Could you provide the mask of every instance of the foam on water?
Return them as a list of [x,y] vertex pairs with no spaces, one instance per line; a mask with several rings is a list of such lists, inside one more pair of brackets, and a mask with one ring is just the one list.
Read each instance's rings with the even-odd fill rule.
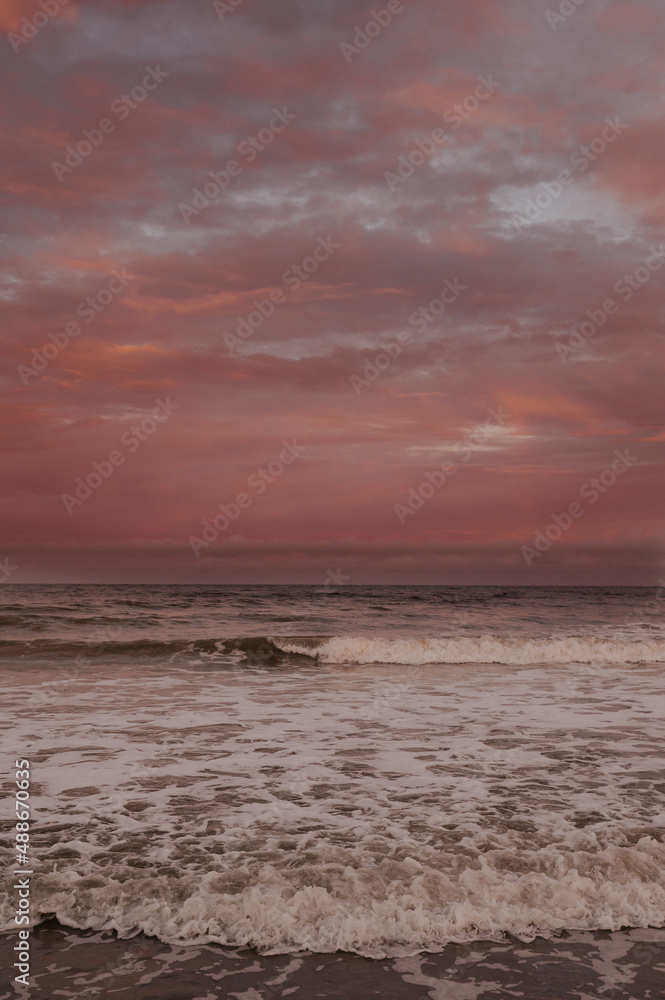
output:
[[438,663],[448,664],[477,663],[526,664],[557,663],[604,663],[617,664],[665,662],[665,640],[659,639],[638,641],[587,637],[560,637],[547,639],[505,638],[491,636],[452,638],[411,638],[401,639],[337,636],[328,638],[306,637],[300,638],[270,637],[268,641],[281,651],[294,654],[313,656],[325,663],[369,664],[380,663],[415,665]]
[[136,639],[132,641],[79,642],[46,639],[0,640],[0,659],[12,659],[87,660],[158,657],[167,660],[198,653],[232,652],[266,662],[296,656],[331,664],[400,664],[406,667],[430,664],[544,664],[597,663],[620,664],[665,663],[665,639],[625,639],[588,636],[561,636],[545,638],[504,637],[492,636],[399,638],[362,636],[258,636],[172,640]]
[[[665,785],[663,781],[665,628],[660,590],[617,588],[337,588],[317,593],[306,588],[24,587],[5,585],[0,666],[4,707],[0,730],[5,759],[30,758],[34,815],[31,837],[33,915],[38,920],[55,913],[63,924],[133,935],[140,929],[171,942],[253,945],[262,952],[350,951],[374,957],[440,950],[446,942],[600,929],[665,925]],[[14,931],[15,893],[7,882],[0,891],[2,928]],[[13,869],[9,823],[0,858]]]
[[[271,663],[252,666],[230,652],[191,651],[189,662],[177,666],[153,662],[101,664],[54,683],[48,669],[31,673],[34,694],[27,702],[23,676],[5,676],[5,717],[19,720],[5,738],[8,756],[20,752],[31,759],[33,786],[34,913],[71,926],[153,934],[169,942],[215,941],[276,952],[344,950],[375,957],[439,949],[448,941],[486,939],[508,933],[527,939],[564,930],[665,925],[665,788],[661,777],[665,700],[658,666],[476,666],[469,664],[355,666],[303,658],[284,669]],[[3,929],[13,929],[14,893],[6,887],[0,901]]]
[[171,878],[146,873],[90,879],[54,874],[41,877],[38,904],[70,927],[115,930],[126,937],[140,930],[171,943],[216,942],[233,946],[251,945],[266,954],[306,950],[320,952],[348,951],[375,958],[435,951],[449,942],[496,939],[507,931],[524,941],[568,929],[613,929],[661,925],[665,912],[665,847],[646,836],[634,847],[617,847],[595,852],[563,852],[552,847],[538,851],[492,851],[464,861],[454,854],[386,861],[374,864],[363,863],[362,851],[311,851],[306,862],[294,868],[272,863]]

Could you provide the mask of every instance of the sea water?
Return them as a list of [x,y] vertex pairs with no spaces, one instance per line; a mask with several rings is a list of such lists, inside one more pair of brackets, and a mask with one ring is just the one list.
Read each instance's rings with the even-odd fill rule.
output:
[[[30,759],[32,783],[32,912],[35,920],[55,915],[63,926],[153,935],[168,943],[249,945],[266,954],[348,951],[374,958],[440,951],[448,942],[551,936],[562,931],[657,927],[665,925],[665,784],[662,767],[665,732],[665,609],[652,588],[376,587],[328,586],[4,586],[0,611],[4,757]],[[1,897],[2,930],[15,930],[13,892],[5,888]],[[14,865],[11,840],[3,840],[3,860]]]

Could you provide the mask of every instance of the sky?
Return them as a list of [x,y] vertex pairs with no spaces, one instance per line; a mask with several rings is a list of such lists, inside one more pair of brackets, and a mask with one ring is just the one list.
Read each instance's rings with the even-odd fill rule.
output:
[[665,20],[660,0],[406,0],[363,4],[346,0],[173,0],[154,3],[141,0],[5,0],[0,14],[3,138],[0,230],[3,446],[1,580],[15,582],[602,584],[656,584],[664,574],[662,498],[665,233],[663,75]]

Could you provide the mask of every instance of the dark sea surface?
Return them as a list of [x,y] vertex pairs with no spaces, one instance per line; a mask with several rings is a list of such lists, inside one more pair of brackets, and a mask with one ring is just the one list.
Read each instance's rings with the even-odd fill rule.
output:
[[[665,595],[653,588],[370,587],[322,586],[3,586],[0,609],[5,789],[14,794],[14,757],[30,759],[33,820],[31,838],[33,922],[48,921],[35,934],[34,976],[38,996],[216,998],[374,996],[476,1000],[499,996],[659,998],[665,919],[665,689]],[[2,930],[14,932],[15,891],[6,880],[0,898]],[[2,860],[14,867],[13,820],[3,820]],[[350,968],[376,970],[375,984],[355,993]],[[197,954],[209,962],[209,994],[192,975]],[[576,968],[548,994],[544,968]],[[336,993],[325,978],[339,962],[350,981]],[[83,954],[96,957],[87,973],[68,961]],[[540,969],[544,976],[541,993],[527,985]],[[167,970],[174,993],[158,977]]]

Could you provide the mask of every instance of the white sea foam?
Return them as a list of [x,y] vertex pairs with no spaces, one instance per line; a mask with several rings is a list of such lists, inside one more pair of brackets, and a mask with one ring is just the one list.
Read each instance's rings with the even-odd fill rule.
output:
[[[54,912],[64,924],[133,934],[140,929],[168,941],[250,944],[266,952],[347,950],[370,956],[398,955],[511,933],[525,939],[571,929],[665,926],[665,788],[662,781],[665,705],[661,666],[599,664],[462,667],[448,664],[351,666],[285,658],[282,663],[193,650],[176,663],[130,658],[57,674],[48,666],[31,668],[28,694],[24,666],[3,668],[3,701],[12,729],[2,734],[6,760],[18,754],[31,760],[34,875],[31,898],[35,919]],[[14,930],[15,892],[8,881],[0,890],[0,912],[5,930]],[[7,871],[14,861],[9,838],[0,849]]]
[[121,882],[113,878],[83,879],[57,874],[43,876],[33,902],[44,912],[54,913],[62,923],[73,927],[113,930],[126,937],[140,930],[171,943],[219,942],[226,945],[255,947],[263,953],[350,951],[375,958],[438,950],[449,941],[495,940],[507,932],[525,941],[569,929],[617,929],[628,926],[662,925],[665,915],[665,847],[646,837],[633,847],[569,853],[550,848],[539,851],[493,851],[460,865],[460,858],[440,856],[436,867],[410,857],[368,868],[345,865],[322,852],[300,868],[281,869],[272,864],[171,879],[141,872]]
[[437,663],[450,664],[473,663],[524,664],[557,663],[561,664],[606,662],[610,664],[651,663],[665,662],[665,640],[628,641],[616,639],[568,637],[546,639],[502,638],[491,636],[460,638],[418,638],[398,639],[337,636],[321,640],[315,647],[311,640],[270,637],[270,642],[284,652],[315,657],[324,663],[363,664],[380,663],[414,665]]

